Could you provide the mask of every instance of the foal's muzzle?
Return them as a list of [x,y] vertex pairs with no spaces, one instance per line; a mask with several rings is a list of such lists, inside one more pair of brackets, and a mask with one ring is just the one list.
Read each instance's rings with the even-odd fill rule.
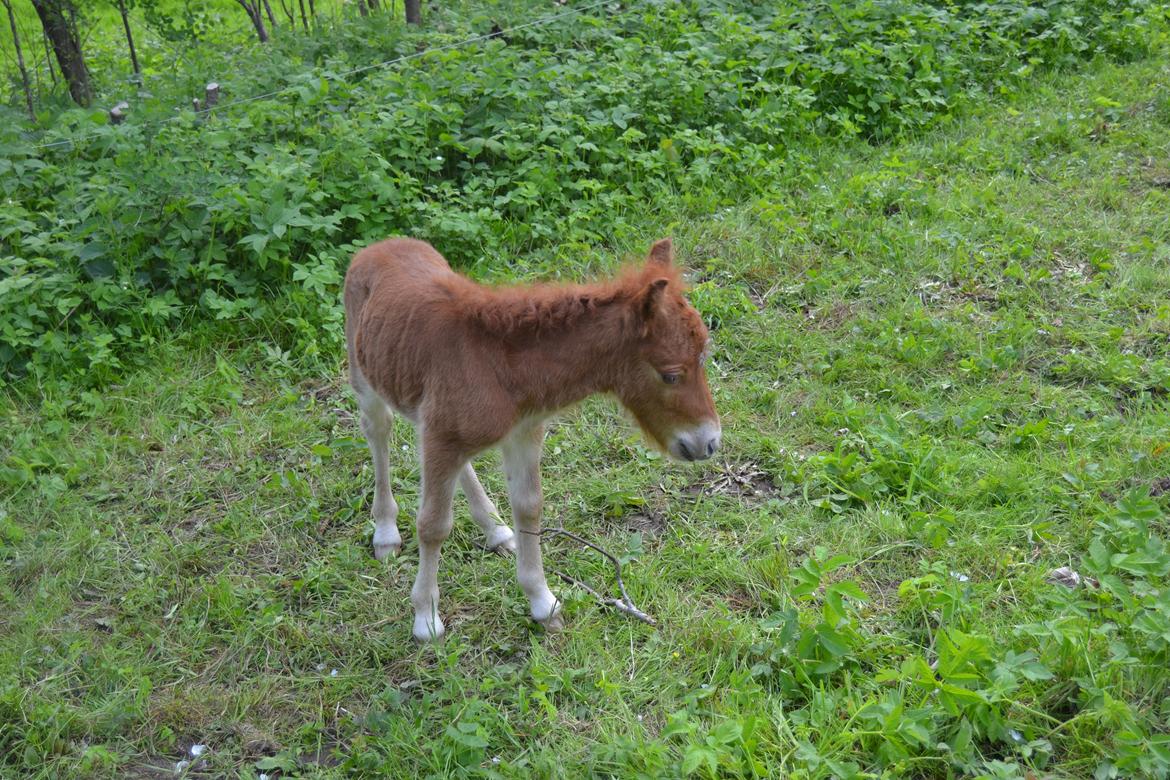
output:
[[718,421],[706,421],[695,428],[677,433],[667,449],[672,456],[681,460],[690,461],[704,460],[710,457],[718,450],[721,440],[721,427]]

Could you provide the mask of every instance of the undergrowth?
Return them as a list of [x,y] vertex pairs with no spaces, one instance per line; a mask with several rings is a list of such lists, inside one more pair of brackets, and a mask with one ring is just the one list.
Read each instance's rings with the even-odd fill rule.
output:
[[[201,117],[172,108],[188,104],[197,72],[157,80],[126,125],[108,126],[103,112],[70,111],[35,131],[14,118],[0,129],[0,312],[0,374],[27,387],[102,387],[148,359],[154,346],[190,319],[227,321],[275,336],[281,348],[308,362],[337,350],[340,338],[339,281],[354,248],[394,233],[428,238],[461,267],[473,269],[501,256],[627,245],[641,228],[647,211],[694,213],[740,202],[790,184],[821,144],[891,138],[935,124],[976,95],[1009,95],[1036,75],[1102,58],[1124,61],[1162,48],[1167,40],[1165,4],[1140,0],[1108,3],[1091,0],[937,4],[907,0],[856,3],[768,4],[692,0],[606,7],[473,45],[433,50],[407,64],[341,76],[359,66],[484,31],[493,18],[480,9],[460,25],[447,15],[441,32],[406,35],[393,25],[356,22],[264,50],[206,54],[201,66],[224,85],[226,102],[278,88],[278,94]],[[501,6],[507,24],[532,21],[538,7]]]

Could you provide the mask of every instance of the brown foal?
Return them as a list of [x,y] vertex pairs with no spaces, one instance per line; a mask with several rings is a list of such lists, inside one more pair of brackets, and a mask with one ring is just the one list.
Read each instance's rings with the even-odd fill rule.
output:
[[[654,243],[646,262],[613,280],[586,285],[546,285],[500,288],[485,288],[454,272],[434,248],[422,241],[395,237],[357,252],[347,272],[344,295],[350,378],[361,408],[361,424],[374,461],[374,554],[379,560],[400,550],[402,541],[396,523],[398,508],[389,487],[388,448],[392,409],[407,417],[417,428],[423,477],[417,527],[421,563],[411,596],[415,613],[413,633],[419,641],[442,637],[437,572],[441,545],[452,529],[452,499],[458,482],[490,549],[516,551],[518,581],[529,601],[532,617],[550,630],[561,629],[560,605],[547,586],[538,538],[542,505],[539,469],[545,419],[557,411],[595,393],[612,393],[633,415],[649,438],[676,458],[691,461],[710,457],[720,444],[721,428],[703,369],[708,335],[699,313],[687,302],[669,238]],[[471,458],[493,445],[501,448],[516,532],[497,522],[498,514],[472,469]]]

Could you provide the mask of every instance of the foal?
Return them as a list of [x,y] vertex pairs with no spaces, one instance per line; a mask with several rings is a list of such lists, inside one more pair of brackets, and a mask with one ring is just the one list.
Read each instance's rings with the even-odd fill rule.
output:
[[[534,619],[550,630],[563,628],[559,602],[549,590],[543,569],[539,532],[542,501],[539,470],[544,422],[552,413],[597,392],[612,393],[632,413],[649,438],[676,458],[690,461],[708,458],[719,446],[721,429],[703,368],[708,335],[700,316],[687,302],[669,238],[655,243],[645,264],[615,280],[593,284],[487,288],[455,273],[433,246],[417,240],[396,237],[368,247],[356,254],[347,272],[344,297],[350,378],[361,408],[361,423],[374,463],[374,555],[380,560],[399,552],[402,542],[396,523],[398,508],[389,488],[388,445],[392,409],[411,420],[419,434],[422,479],[417,528],[421,565],[410,597],[415,611],[413,634],[419,640],[436,639],[443,634],[437,579],[440,548],[452,529],[452,498],[458,482],[489,549],[516,551],[517,575]],[[516,532],[497,523],[497,512],[469,463],[474,455],[496,444],[501,447]]]

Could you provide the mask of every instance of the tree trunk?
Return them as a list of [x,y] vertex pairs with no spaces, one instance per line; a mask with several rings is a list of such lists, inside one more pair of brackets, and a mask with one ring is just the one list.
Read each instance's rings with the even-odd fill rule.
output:
[[296,19],[295,16],[295,11],[288,1],[290,0],[279,0],[282,11],[292,27],[295,28]]
[[262,0],[263,6],[273,30],[275,30],[277,26],[276,20],[268,0]]
[[378,0],[368,0],[369,6],[371,10],[375,12],[379,10],[379,5]]
[[253,0],[249,3],[248,0],[237,0],[238,4],[246,11],[256,31],[259,40],[262,44],[268,42],[269,38],[267,31],[264,26],[262,12],[259,6],[258,0]]
[[317,17],[315,5],[315,0],[309,0],[309,9],[310,17],[316,22]]
[[421,23],[421,0],[404,0],[405,18],[407,23],[416,25]]
[[92,91],[76,26],[69,21],[67,14],[72,10],[67,0],[31,0],[46,35],[53,48],[58,64],[67,83],[72,98],[79,106],[88,106],[92,99]]
[[35,121],[36,117],[34,108],[31,85],[24,59],[17,24],[12,5],[10,0],[2,0],[6,9],[13,37],[14,48],[20,73],[27,107],[30,118]]
[[302,24],[305,32],[309,32],[309,27],[308,18],[306,12],[305,4],[305,0],[299,0],[299,7],[301,18]]
[[125,0],[118,0],[118,5],[124,28],[128,45],[133,71],[137,76],[141,71],[137,56],[136,49],[128,16],[128,11]]
[[366,17],[370,14],[366,4],[366,0],[357,0],[357,4],[362,17]]

